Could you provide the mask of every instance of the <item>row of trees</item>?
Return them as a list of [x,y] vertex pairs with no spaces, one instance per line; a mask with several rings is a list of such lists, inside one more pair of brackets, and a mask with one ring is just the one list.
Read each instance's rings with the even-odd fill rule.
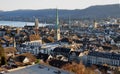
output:
[[101,74],[107,74],[107,71],[103,69],[100,71],[95,71],[98,69],[97,66],[93,65],[90,67],[86,67],[81,63],[78,64],[73,62],[72,64],[66,64],[66,65],[62,67],[62,69],[72,72],[76,74],[100,74],[101,71]]

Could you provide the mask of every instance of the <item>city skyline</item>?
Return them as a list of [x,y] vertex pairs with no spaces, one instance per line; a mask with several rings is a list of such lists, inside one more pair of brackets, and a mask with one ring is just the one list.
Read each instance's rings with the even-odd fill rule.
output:
[[13,10],[26,9],[32,9],[36,10],[41,9],[53,9],[57,7],[57,8],[62,9],[72,9],[70,10],[77,9],[84,9],[91,6],[100,5],[104,5],[115,4],[119,4],[119,0],[93,0],[95,1],[91,0],[64,0],[66,1],[62,0],[57,1],[59,0],[35,0],[37,1],[29,0],[3,0],[1,1],[0,2],[0,10],[9,11]]

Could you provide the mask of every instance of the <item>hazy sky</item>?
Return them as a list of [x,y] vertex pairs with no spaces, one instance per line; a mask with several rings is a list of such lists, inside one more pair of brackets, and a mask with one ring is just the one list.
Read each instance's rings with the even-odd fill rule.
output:
[[90,6],[96,5],[100,5],[113,4],[118,4],[119,2],[119,0],[0,0],[0,10],[5,10],[6,11],[20,9],[41,9],[54,8],[58,7],[60,9],[83,9]]

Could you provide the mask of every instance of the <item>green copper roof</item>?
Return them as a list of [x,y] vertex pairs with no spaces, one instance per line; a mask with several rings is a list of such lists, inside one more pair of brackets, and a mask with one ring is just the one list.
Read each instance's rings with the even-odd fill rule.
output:
[[59,18],[58,13],[58,9],[56,9],[56,24],[57,30],[59,27]]

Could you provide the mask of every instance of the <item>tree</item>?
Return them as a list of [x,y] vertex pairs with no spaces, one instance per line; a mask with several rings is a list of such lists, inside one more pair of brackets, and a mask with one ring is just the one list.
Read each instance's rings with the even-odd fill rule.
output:
[[47,39],[52,42],[54,42],[54,38],[51,36],[50,35]]
[[72,64],[68,64],[62,67],[62,69],[67,70],[71,72],[74,72],[76,74],[84,74],[85,66],[81,63],[78,64],[73,62]]
[[5,65],[6,63],[6,58],[3,56],[1,56],[1,65]]
[[81,63],[83,62],[77,63],[73,62],[72,64],[67,64],[62,67],[62,69],[67,70],[76,74],[99,74],[96,72],[95,71],[92,67],[86,67]]
[[1,44],[0,46],[0,65],[5,65],[6,63],[5,52],[3,47],[2,46]]

